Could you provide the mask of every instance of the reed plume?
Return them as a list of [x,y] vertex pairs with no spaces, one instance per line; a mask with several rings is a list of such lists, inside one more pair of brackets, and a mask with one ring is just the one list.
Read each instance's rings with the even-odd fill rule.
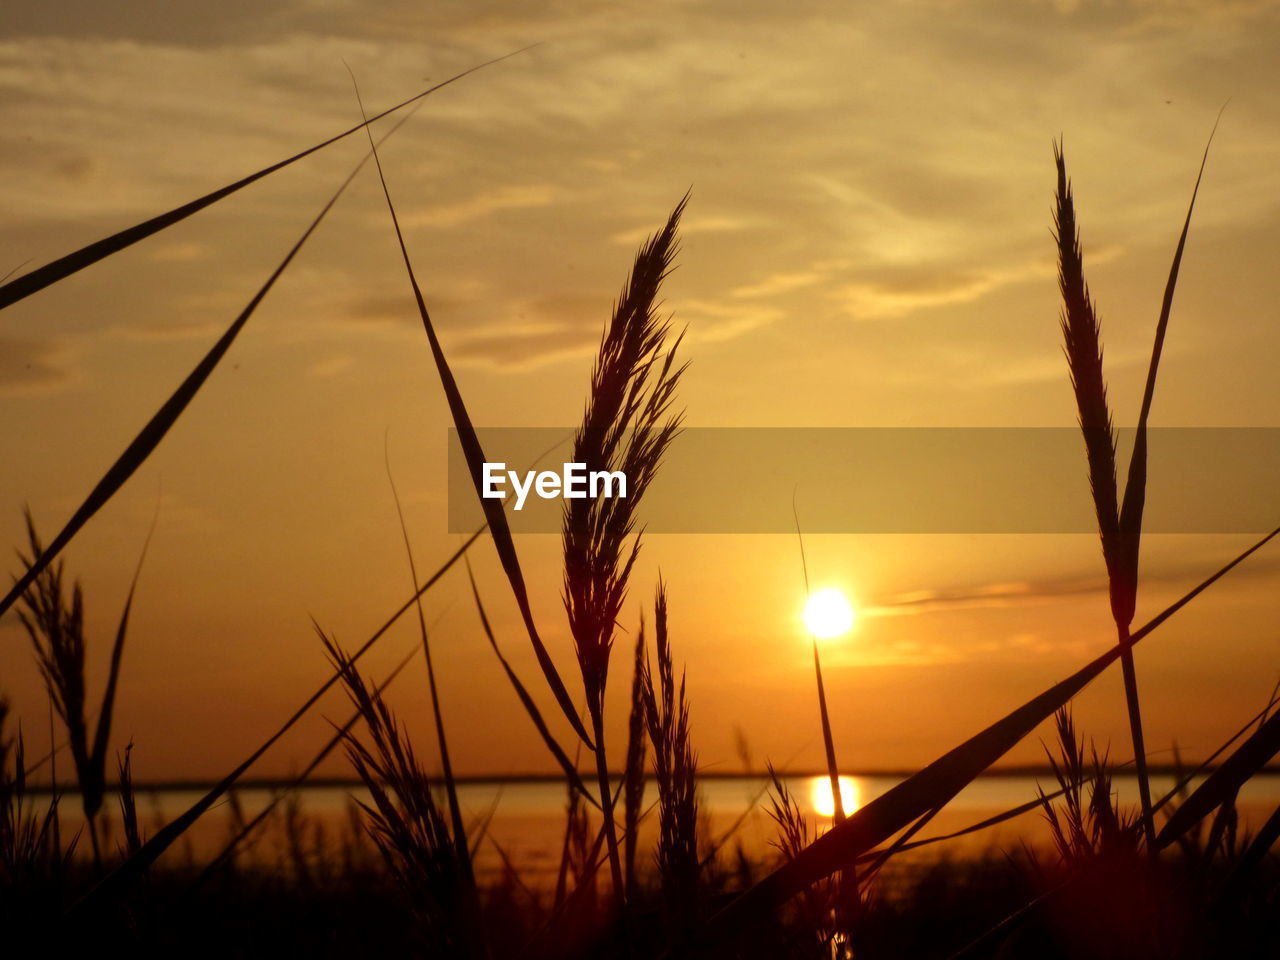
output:
[[690,737],[690,713],[683,672],[678,687],[675,678],[667,625],[667,599],[664,585],[660,581],[655,598],[656,683],[652,666],[646,658],[642,675],[642,691],[646,724],[653,751],[653,768],[659,803],[659,830],[657,860],[664,902],[674,934],[681,939],[687,938],[696,919],[699,887],[697,764]]
[[1155,834],[1135,665],[1133,660],[1131,628],[1136,608],[1141,531],[1147,481],[1148,421],[1175,291],[1195,203],[1216,128],[1216,121],[1204,152],[1164,290],[1123,497],[1118,503],[1114,433],[1107,404],[1098,321],[1083,275],[1082,255],[1072,195],[1060,142],[1054,148],[1057,176],[1055,224],[1059,259],[1059,277],[1064,306],[1062,322],[1066,351],[1088,458],[1090,479],[1108,575],[1111,607],[1120,646],[1122,671],[1141,801],[1143,833],[1149,850],[1155,848]]
[[[1067,360],[1088,462],[1089,477],[1108,578],[1111,610],[1117,629],[1124,687],[1141,803],[1144,833],[1149,848],[1153,848],[1152,808],[1140,704],[1130,630],[1136,606],[1138,530],[1122,531],[1116,472],[1116,444],[1103,373],[1100,324],[1083,275],[1083,259],[1070,181],[1067,176],[1061,144],[1054,145],[1057,176],[1055,231],[1059,263],[1059,282],[1063,303],[1061,323]],[[1126,490],[1126,502],[1133,496]]]
[[[1118,574],[1121,567],[1116,459],[1116,437],[1106,391],[1099,320],[1083,272],[1083,259],[1071,185],[1066,173],[1064,155],[1055,143],[1055,159],[1058,175],[1054,221],[1059,263],[1059,283],[1063,304],[1060,320],[1071,384],[1077,405],[1078,419],[1085,441],[1089,479],[1102,545],[1103,555],[1109,574]],[[1118,582],[1113,575],[1110,592],[1113,614],[1118,622],[1125,617],[1125,602]]]
[[[85,676],[86,648],[83,593],[78,581],[73,584],[68,597],[64,576],[64,565],[61,560],[38,571],[22,596],[18,617],[33,646],[51,705],[65,727],[95,859],[100,857],[97,822],[105,791],[105,769],[115,702],[133,600],[146,551],[145,543],[113,641],[107,680],[94,729],[87,718],[87,696]],[[19,553],[19,559],[29,574],[45,551],[29,510],[25,515],[30,554]]]
[[348,759],[371,797],[370,803],[360,802],[366,830],[393,876],[421,919],[425,934],[436,949],[448,955],[481,956],[484,948],[467,838],[454,836],[449,817],[436,800],[434,784],[421,765],[405,731],[378,689],[369,687],[350,657],[333,639],[321,634],[325,649],[364,725],[368,744],[348,729],[342,735]]
[[684,368],[674,366],[679,340],[667,347],[669,325],[657,315],[659,290],[677,251],[677,229],[688,195],[676,205],[662,230],[642,245],[601,341],[582,425],[575,435],[572,461],[584,464],[587,471],[622,472],[626,479],[625,496],[566,499],[563,521],[564,600],[595,739],[597,772],[614,893],[621,898],[624,888],[604,740],[604,700],[616,624],[627,593],[629,577],[640,548],[640,536],[636,530],[637,509],[679,427],[682,415],[671,411],[676,387]]
[[1050,795],[1040,789],[1038,795],[1054,847],[1062,864],[1078,866],[1102,857],[1133,853],[1134,823],[1114,803],[1111,772],[1106,754],[1099,755],[1095,746],[1086,756],[1083,740],[1078,736],[1070,709],[1065,707],[1055,713],[1055,729],[1057,737],[1057,756],[1046,748],[1046,757],[1059,789]]

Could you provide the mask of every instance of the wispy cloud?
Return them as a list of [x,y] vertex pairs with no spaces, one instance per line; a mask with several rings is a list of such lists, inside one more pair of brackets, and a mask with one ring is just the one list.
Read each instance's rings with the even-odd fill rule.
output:
[[561,192],[552,184],[508,184],[461,201],[413,208],[401,217],[401,225],[409,227],[434,227],[441,228],[459,226],[500,212],[547,207],[554,203]]
[[815,269],[806,271],[777,273],[771,275],[756,283],[738,287],[730,291],[731,295],[736,298],[749,300],[775,297],[813,286],[823,278],[823,274]]
[[[1044,605],[1080,597],[1105,595],[1108,589],[1105,575],[1084,577],[997,582],[944,590],[923,590],[900,593],[880,598],[868,604],[861,613],[868,617],[886,617],[909,616],[967,610],[997,609]],[[1208,575],[1229,556],[1225,555],[1198,563],[1185,561],[1165,562],[1157,569],[1144,571],[1142,579],[1145,590],[1188,589]],[[1261,556],[1232,572],[1233,583],[1254,578],[1274,578],[1280,570],[1280,559]]]
[[23,339],[0,336],[0,392],[12,394],[45,393],[65,386],[74,381],[74,375],[66,346],[55,339]]

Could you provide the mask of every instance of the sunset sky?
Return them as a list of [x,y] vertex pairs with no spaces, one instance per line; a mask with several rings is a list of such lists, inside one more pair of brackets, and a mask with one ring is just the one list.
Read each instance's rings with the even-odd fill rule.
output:
[[[679,394],[690,426],[1071,426],[1076,413],[1061,351],[1051,219],[1053,138],[1064,137],[1118,425],[1134,421],[1161,293],[1204,143],[1224,102],[1188,245],[1151,421],[1160,426],[1280,426],[1276,304],[1280,299],[1280,3],[1254,2],[634,2],[125,2],[66,6],[8,0],[0,20],[0,275],[38,265],[311,145],[359,120],[346,62],[372,111],[464,69],[531,43],[538,47],[440,90],[384,148],[383,161],[421,283],[475,422],[490,426],[572,427],[580,416],[599,334],[639,244],[691,188],[679,262],[664,291],[690,364]],[[434,570],[461,542],[446,526],[446,408],[376,180],[367,169],[295,262],[159,451],[67,550],[68,570],[85,581],[96,706],[113,628],[157,501],[160,517],[135,606],[114,731],[142,779],[217,777],[245,755],[328,675],[310,617],[353,648],[411,593],[383,457],[387,443],[421,570]],[[48,538],[246,302],[367,147],[354,136],[0,315],[0,543],[22,547],[24,503]],[[920,766],[1107,647],[1112,637],[1098,541],[1090,535],[813,535],[805,542],[814,586],[839,585],[864,609],[855,633],[823,647],[837,749],[849,769]],[[669,587],[674,651],[687,665],[698,759],[708,771],[738,769],[738,729],[758,762],[815,769],[822,752],[796,542],[786,535],[651,535],[643,548],[624,625],[631,632],[661,573]],[[1260,555],[1145,642],[1137,657],[1150,749],[1205,755],[1262,705],[1280,673],[1280,552]],[[455,764],[465,773],[547,772],[552,766],[485,643],[461,570],[428,596]],[[1250,536],[1159,536],[1146,543],[1138,619],[1144,621],[1250,543]],[[555,536],[518,539],[540,628],[575,693]],[[47,741],[47,707],[26,635],[11,615],[0,622],[0,683],[34,744]],[[473,555],[502,646],[531,686],[543,686],[490,543]],[[1129,757],[1119,677],[1108,675],[1078,701],[1079,725]],[[255,771],[274,776],[301,767],[347,707],[337,692]],[[391,696],[427,752],[428,711],[420,662]],[[378,678],[416,641],[407,619],[366,661]],[[627,695],[629,632],[619,642],[610,695]],[[1009,759],[1035,763],[1041,748],[1031,740]]]

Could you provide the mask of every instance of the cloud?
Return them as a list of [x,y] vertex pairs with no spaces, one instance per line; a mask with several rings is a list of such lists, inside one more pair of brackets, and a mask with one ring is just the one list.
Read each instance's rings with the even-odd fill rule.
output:
[[[1108,590],[1107,579],[1101,576],[997,582],[945,590],[926,590],[906,592],[885,597],[863,608],[861,614],[868,617],[908,616],[964,610],[1008,608],[1052,603],[1068,598],[1106,594]],[[1143,571],[1142,585],[1149,590],[1155,588],[1188,589],[1205,578],[1224,557],[1198,564],[1184,560],[1165,565],[1160,569]],[[1280,569],[1280,560],[1254,557],[1249,563],[1231,571],[1232,583],[1243,579],[1273,577]]]
[[130,40],[143,42],[209,46],[279,34],[286,29],[290,15],[296,15],[310,5],[304,0],[278,0],[266,6],[254,0],[223,0],[215,5],[192,4],[176,5],[166,0],[100,0],[77,8],[74,16],[38,0],[7,0],[5,30],[8,36],[31,38],[54,36],[104,40]]
[[775,273],[756,283],[738,287],[730,291],[732,297],[742,299],[757,299],[774,297],[810,287],[822,279],[823,274],[815,270],[808,271]]
[[320,378],[327,378],[339,375],[351,368],[354,364],[354,358],[347,355],[334,355],[310,364],[307,370],[308,375]]
[[1028,280],[1052,276],[1053,270],[1040,260],[1004,269],[982,270],[949,269],[941,264],[923,264],[907,269],[879,268],[883,278],[861,280],[843,284],[831,293],[830,297],[840,303],[854,318],[893,318],[924,309],[974,302],[1003,287]]
[[[753,219],[747,216],[699,215],[695,212],[682,218],[680,229],[681,236],[685,237],[708,233],[723,233],[747,231],[752,225]],[[611,239],[615,243],[629,247],[636,247],[648,240],[656,231],[654,225],[650,225],[631,228],[614,233]]]
[[[216,15],[125,3],[65,25],[34,4],[21,4],[11,19],[13,42],[0,43],[0,126],[12,132],[0,146],[0,203],[28,238],[31,222],[49,223],[59,246],[30,251],[42,259],[121,225],[208,189],[344,127],[353,113],[343,59],[357,70],[372,108],[523,41],[548,40],[543,47],[442,90],[384,151],[392,186],[432,308],[463,361],[510,368],[540,365],[593,348],[608,301],[584,318],[545,305],[597,290],[611,297],[630,263],[614,247],[635,248],[690,183],[694,194],[682,231],[686,251],[669,293],[694,342],[723,343],[780,323],[954,318],[1020,284],[1037,283],[1053,295],[1044,210],[1052,186],[1047,138],[1065,127],[1086,220],[1089,262],[1098,267],[1166,234],[1185,200],[1185,158],[1149,145],[1185,138],[1185,115],[1158,111],[1135,126],[1135,104],[1197,103],[1209,96],[1173,69],[1189,55],[1244,71],[1259,90],[1273,73],[1251,22],[1275,15],[1242,3],[1220,34],[1184,50],[1193,3],[1084,4],[1069,14],[1042,3],[988,17],[995,4],[963,16],[949,3],[926,2],[844,18],[836,4],[688,4],[663,17],[644,4],[623,4],[605,14],[586,4],[436,6],[295,0],[261,18],[248,0],[237,0]],[[216,304],[226,277],[266,268],[363,148],[355,138],[268,180],[137,252],[174,276],[173,288],[130,284],[116,303],[64,323],[119,323],[112,311],[149,333],[204,336],[241,306],[250,290]],[[367,170],[270,300],[306,303],[294,315],[417,322],[401,278],[367,269],[372,256],[395,261],[375,183]],[[1255,173],[1205,193],[1206,216],[1258,218],[1275,177],[1262,162]],[[1243,101],[1236,149],[1267,157],[1278,139]],[[1054,369],[991,354],[980,375],[1038,384]],[[849,366],[849,375],[881,382],[891,334],[878,334],[877,349]],[[1118,176],[1104,188],[1089,156],[1111,168],[1143,155],[1140,181]],[[960,333],[938,330],[928,356],[942,363],[955,356]],[[183,265],[204,267],[205,292],[176,290]],[[1082,50],[1103,59],[1109,80],[1102,92]],[[922,362],[913,367],[926,380],[960,375]],[[256,243],[270,252],[247,268],[239,252]]]
[[[551,184],[511,184],[501,186],[463,201],[417,208],[405,213],[397,213],[401,222],[406,227],[456,227],[500,212],[551,206],[560,195],[559,191]],[[380,217],[379,224],[385,219]]]
[[580,295],[560,295],[513,301],[497,314],[506,319],[473,325],[462,318],[451,335],[450,355],[460,362],[515,369],[529,369],[571,357],[591,355],[597,349],[602,331],[609,319],[609,303],[600,298]]
[[72,371],[67,362],[66,351],[57,341],[0,337],[0,393],[30,393],[43,392],[63,387],[73,380]]
[[911,666],[931,666],[979,662],[1007,662],[1020,659],[1083,657],[1097,649],[1097,642],[1082,638],[1049,637],[1034,631],[1020,631],[1007,634],[984,633],[959,640],[952,635],[944,640],[929,638],[884,637],[873,640],[862,639],[857,645],[832,649],[824,655],[824,667]]
[[189,241],[165,243],[147,251],[147,255],[151,260],[161,263],[191,263],[207,258],[210,253],[206,244]]
[[689,339],[695,343],[714,343],[726,341],[777,322],[785,316],[779,308],[753,303],[734,303],[708,299],[686,298],[674,304],[674,323],[679,329],[687,326]]
[[1072,580],[1049,580],[994,583],[950,590],[926,590],[901,593],[864,608],[863,615],[870,617],[903,616],[958,610],[1001,608],[1048,602],[1066,597],[1089,595],[1106,591],[1107,585],[1105,578],[1092,577]]

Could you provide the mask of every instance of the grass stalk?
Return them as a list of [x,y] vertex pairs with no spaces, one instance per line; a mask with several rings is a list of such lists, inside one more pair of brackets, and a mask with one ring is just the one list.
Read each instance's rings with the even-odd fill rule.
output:
[[654,613],[657,671],[656,676],[646,655],[642,677],[642,693],[646,723],[653,754],[654,777],[658,792],[659,828],[657,859],[664,901],[673,937],[679,942],[688,941],[698,914],[699,886],[697,763],[690,736],[690,710],[683,671],[680,681],[676,684],[668,628],[668,611],[665,585],[660,581],[656,591]]
[[384,448],[384,460],[405,548],[413,588],[421,643],[426,666],[429,691],[445,789],[459,863],[464,871],[464,881],[471,886],[473,895],[475,882],[467,847],[467,837],[462,818],[443,719],[422,598],[418,591],[419,582],[407,525],[391,468],[388,448]]
[[[67,597],[61,561],[37,575],[24,595],[17,615],[33,646],[51,705],[63,724],[73,762],[95,864],[101,863],[98,817],[105,794],[107,752],[131,609],[155,523],[154,518],[135,568],[113,642],[104,692],[93,733],[87,717],[86,648],[83,594],[78,580]],[[29,571],[44,549],[29,510],[25,515],[30,555],[18,554],[25,569]]]
[[531,49],[534,44],[474,66],[448,78],[342,132],[289,157],[198,198],[90,244],[0,286],[0,310],[13,304],[95,263],[175,224],[263,178],[350,136],[378,120],[411,105],[417,104],[434,92],[486,67],[496,64]]
[[405,730],[380,693],[368,687],[349,656],[334,642],[325,636],[325,647],[367,732],[367,743],[349,731],[343,736],[349,759],[371,797],[370,803],[362,803],[367,832],[400,885],[408,903],[419,916],[433,953],[478,957],[488,955],[466,835],[457,836],[436,801],[432,783],[417,758]]
[[[150,456],[207,381],[265,297],[290,265],[367,162],[369,153],[356,165],[326,202],[258,290],[225,331],[110,467],[45,550],[34,557],[23,574],[0,602],[0,617],[8,610],[86,524],[118,491]],[[412,110],[383,135],[382,141],[393,135],[412,115]]]
[[[1054,143],[1054,154],[1057,171],[1055,229],[1059,266],[1059,284],[1063,302],[1061,322],[1067,360],[1081,428],[1085,442],[1091,488],[1108,577],[1111,611],[1116,625],[1128,719],[1136,763],[1144,832],[1151,850],[1154,837],[1139,693],[1129,631],[1136,605],[1136,558],[1138,534],[1122,532],[1116,472],[1116,439],[1106,393],[1099,320],[1083,274],[1083,259],[1072,191],[1060,144]],[[1135,447],[1135,459],[1146,440],[1144,435]],[[1133,494],[1126,489],[1126,501],[1132,502]]]
[[[810,630],[817,692],[827,770],[833,798],[833,821],[839,823],[846,818],[840,785],[838,768],[826,697],[817,638]],[[811,597],[811,589],[807,566],[807,561],[797,508],[793,497],[793,513],[801,561],[806,600]]]
[[578,790],[589,803],[599,809],[601,805],[584,784],[574,762],[570,759],[551,732],[534,700],[499,647],[483,603],[469,558],[465,564],[474,601],[484,634],[512,686],[539,734],[564,773],[571,789]]
[[567,499],[563,514],[564,602],[596,740],[597,772],[614,896],[622,899],[625,888],[613,814],[614,804],[603,737],[605,694],[616,625],[627,594],[630,574],[641,548],[641,537],[636,528],[638,507],[679,427],[682,415],[672,412],[675,391],[684,368],[674,365],[680,338],[667,347],[669,324],[657,316],[658,295],[676,254],[678,224],[688,199],[687,194],[675,207],[663,228],[642,245],[601,339],[582,423],[574,438],[572,459],[590,471],[622,472],[626,479],[626,496]]
[[[522,570],[501,502],[483,495],[483,465],[486,459],[464,401],[437,335],[411,261],[385,176],[377,146],[366,126],[373,156],[397,241],[424,329],[478,498],[482,506],[491,535],[542,671],[567,720],[586,745],[594,747],[536,627]],[[352,79],[362,114],[364,109],[353,74]]]
[[1109,581],[1112,614],[1116,625],[1128,718],[1136,765],[1142,815],[1142,829],[1148,850],[1155,850],[1155,833],[1139,693],[1130,632],[1136,606],[1142,521],[1147,481],[1147,424],[1154,396],[1155,384],[1191,220],[1217,122],[1204,151],[1164,291],[1122,503],[1117,506],[1115,438],[1106,397],[1098,319],[1084,278],[1079,231],[1061,144],[1054,144],[1057,178],[1055,228],[1059,257],[1059,278],[1064,307],[1062,321],[1066,353],[1088,457],[1090,478]]
[[644,682],[646,646],[644,624],[642,616],[633,654],[633,668],[628,725],[628,737],[622,789],[624,813],[624,837],[623,864],[625,888],[628,899],[634,899],[638,890],[636,867],[638,832],[645,789],[646,737]]

